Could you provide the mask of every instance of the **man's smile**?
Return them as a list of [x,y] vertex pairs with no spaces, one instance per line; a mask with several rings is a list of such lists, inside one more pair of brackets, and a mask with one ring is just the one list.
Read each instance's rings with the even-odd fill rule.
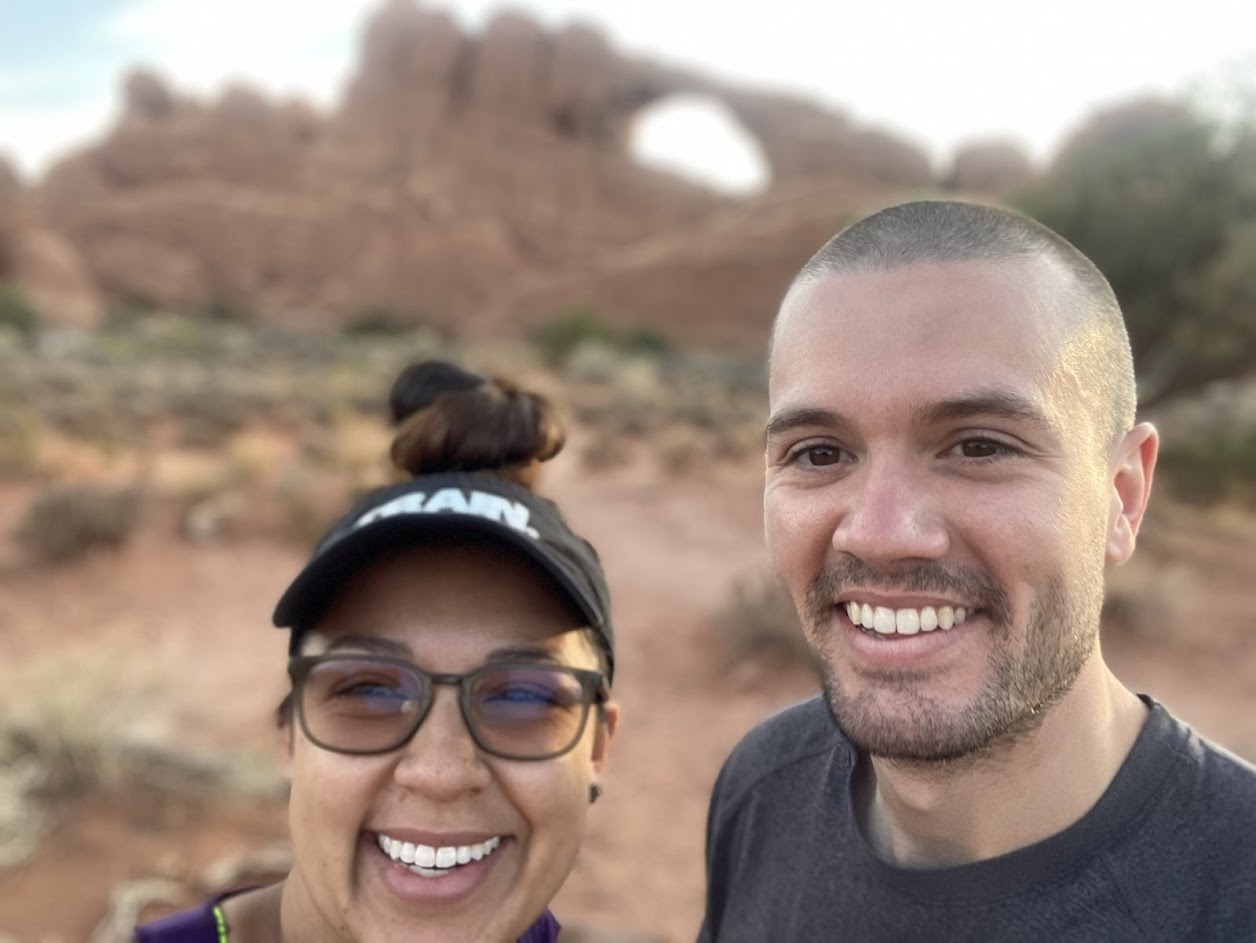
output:
[[964,607],[947,605],[912,608],[891,608],[848,600],[843,605],[852,624],[869,634],[880,635],[914,635],[920,632],[931,632],[938,629],[949,630],[967,620],[970,610]]

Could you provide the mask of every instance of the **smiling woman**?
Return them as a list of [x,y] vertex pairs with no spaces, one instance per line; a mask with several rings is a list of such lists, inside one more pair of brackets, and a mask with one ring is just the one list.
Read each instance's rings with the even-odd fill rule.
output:
[[138,943],[275,943],[282,939],[374,943],[396,940],[437,943],[554,943],[560,926],[546,907],[572,868],[619,714],[609,697],[613,652],[607,588],[596,551],[569,529],[557,508],[532,490],[538,463],[558,454],[565,436],[547,400],[434,360],[407,368],[394,385],[390,404],[397,431],[390,454],[405,480],[365,496],[326,537],[279,601],[273,621],[290,629],[290,694],[278,710],[290,779],[289,822],[295,863],[284,881],[223,898],[136,930]]

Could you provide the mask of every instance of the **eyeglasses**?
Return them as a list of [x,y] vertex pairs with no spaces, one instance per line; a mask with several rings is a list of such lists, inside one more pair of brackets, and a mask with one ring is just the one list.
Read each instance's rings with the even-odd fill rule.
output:
[[610,693],[603,673],[560,666],[519,663],[489,665],[465,674],[431,674],[406,661],[388,656],[328,654],[290,658],[289,669],[299,722],[306,737],[321,748],[342,754],[365,755],[386,753],[401,747],[415,735],[433,703],[435,685],[458,685],[460,710],[472,739],[486,753],[511,760],[546,760],[571,751],[584,732],[591,704],[607,702]]

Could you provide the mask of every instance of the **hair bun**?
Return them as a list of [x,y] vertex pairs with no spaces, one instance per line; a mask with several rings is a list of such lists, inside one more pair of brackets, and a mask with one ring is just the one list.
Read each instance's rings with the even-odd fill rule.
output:
[[393,383],[389,396],[389,412],[393,425],[399,425],[415,413],[432,405],[438,397],[446,393],[468,391],[488,382],[487,377],[469,372],[451,362],[440,360],[428,360],[414,363],[404,368]]
[[555,456],[565,443],[565,428],[548,398],[522,389],[508,379],[479,376],[447,361],[431,360],[407,366],[395,380],[389,398],[390,413],[397,430],[389,454],[396,469],[412,476],[449,471],[490,471],[531,488],[538,464]]

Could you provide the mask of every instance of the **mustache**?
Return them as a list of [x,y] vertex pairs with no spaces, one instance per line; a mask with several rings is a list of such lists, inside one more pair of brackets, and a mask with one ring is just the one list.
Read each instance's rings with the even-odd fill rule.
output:
[[928,562],[909,567],[897,567],[891,570],[876,568],[857,558],[847,557],[819,572],[809,588],[806,601],[807,616],[813,626],[826,619],[837,597],[853,587],[891,592],[926,593],[957,598],[970,607],[983,609],[995,624],[1006,624],[1010,619],[1010,602],[1007,594],[996,580],[985,572],[966,566]]

